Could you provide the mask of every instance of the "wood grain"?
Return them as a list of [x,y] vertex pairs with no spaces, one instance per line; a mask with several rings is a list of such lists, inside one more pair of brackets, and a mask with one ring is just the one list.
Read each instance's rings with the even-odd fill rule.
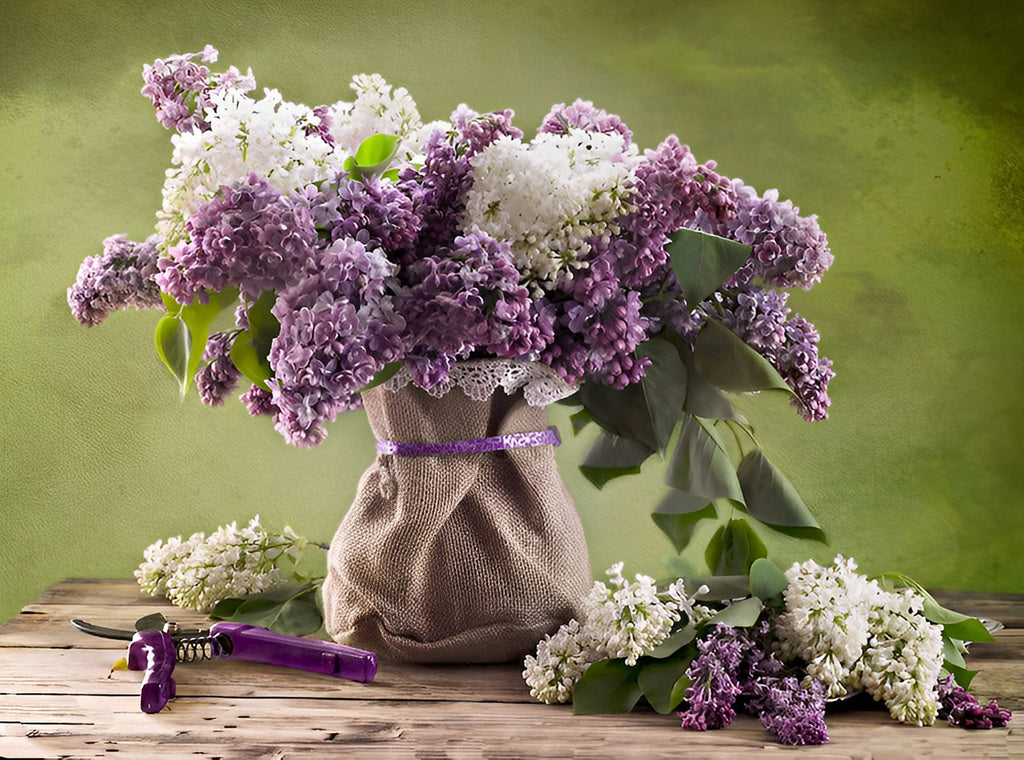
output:
[[[796,752],[819,759],[952,757],[991,758],[1024,757],[1024,740],[1017,728],[971,732],[944,726],[917,728],[897,724],[882,710],[853,711],[829,715],[830,744],[799,750],[779,746],[755,719],[742,715],[726,730],[703,733],[681,731],[676,718],[641,709],[629,715],[575,716],[568,706],[544,706],[530,700],[517,663],[492,666],[414,666],[382,661],[375,683],[361,684],[240,661],[219,661],[177,666],[178,697],[159,715],[139,712],[138,673],[108,671],[126,643],[92,638],[74,630],[67,621],[78,616],[104,625],[129,627],[140,615],[157,610],[188,625],[204,622],[201,616],[178,612],[165,603],[140,596],[133,582],[73,580],[55,585],[0,630],[0,758],[178,757],[263,758],[357,757],[362,758],[719,758],[792,756]],[[973,647],[968,663],[981,670],[973,689],[981,699],[996,698],[1010,709],[1023,709],[1024,633],[1019,627],[1021,598],[958,594],[947,606],[1008,623],[995,642]]]

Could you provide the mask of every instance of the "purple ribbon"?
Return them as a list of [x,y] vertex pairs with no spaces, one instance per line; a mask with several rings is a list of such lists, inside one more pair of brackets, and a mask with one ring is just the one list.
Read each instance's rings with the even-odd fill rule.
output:
[[406,443],[384,440],[377,440],[376,449],[379,454],[388,454],[398,456],[440,456],[460,454],[472,454],[511,449],[548,445],[559,446],[561,442],[557,428],[552,426],[542,431],[510,434],[492,437],[433,443]]

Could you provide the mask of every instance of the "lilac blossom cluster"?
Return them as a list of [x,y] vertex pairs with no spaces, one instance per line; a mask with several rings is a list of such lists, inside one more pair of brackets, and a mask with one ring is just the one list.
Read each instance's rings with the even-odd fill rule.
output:
[[[621,562],[608,569],[609,584],[598,582],[582,605],[582,614],[539,642],[536,654],[525,657],[523,676],[534,698],[547,704],[569,702],[587,692],[586,701],[594,705],[612,685],[606,674],[587,681],[588,670],[599,662],[632,669],[637,684],[644,684],[644,669],[654,662],[672,656],[686,664],[683,697],[672,697],[682,729],[701,731],[718,730],[731,724],[740,710],[758,718],[764,728],[785,745],[817,745],[830,741],[825,718],[828,700],[864,693],[886,703],[892,718],[908,724],[930,725],[936,717],[967,729],[1005,728],[1012,715],[993,701],[983,706],[949,676],[939,677],[943,646],[928,647],[939,627],[914,618],[924,600],[914,589],[882,590],[876,582],[854,573],[855,562],[840,557],[831,568],[821,568],[812,560],[790,567],[781,599],[760,604],[756,621],[746,627],[716,623],[719,613],[696,600],[709,589],[702,585],[690,597],[681,578],[661,592],[651,577],[637,574],[633,583],[623,576]],[[857,612],[872,596],[878,603],[874,613]],[[667,652],[658,650],[689,630],[690,634]],[[646,686],[643,693],[656,705]]]
[[149,98],[154,107],[158,121],[165,127],[183,133],[206,129],[208,125],[203,119],[204,113],[213,105],[209,95],[212,91],[232,88],[244,93],[253,89],[256,85],[251,70],[244,76],[233,66],[223,73],[214,75],[205,64],[216,62],[219,52],[208,44],[201,53],[173,55],[164,60],[160,59],[144,66],[143,73],[144,84],[141,93]]
[[697,641],[698,654],[685,672],[692,684],[685,690],[687,709],[679,713],[682,727],[691,730],[719,729],[729,725],[735,716],[737,706],[758,717],[763,726],[786,745],[810,745],[826,743],[829,739],[825,720],[825,689],[815,680],[805,687],[795,676],[785,674],[786,666],[776,657],[771,644],[771,630],[769,621],[763,621],[755,628],[736,628],[720,625],[714,626],[708,635]]
[[[210,294],[237,287],[242,305],[236,330],[212,336],[197,381],[203,401],[219,405],[239,380],[228,351],[235,335],[247,328],[246,310],[267,292],[277,300],[271,312],[280,325],[268,355],[270,380],[255,382],[241,397],[252,414],[270,414],[289,443],[314,446],[326,436],[324,423],[359,404],[358,391],[382,366],[402,362],[421,388],[443,383],[457,360],[494,357],[547,364],[569,383],[596,382],[620,389],[643,378],[651,361],[637,356],[640,345],[669,326],[690,343],[706,319],[720,319],[772,363],[793,389],[800,412],[809,420],[827,417],[831,363],[818,355],[818,334],[807,321],[790,313],[778,288],[811,287],[833,259],[815,217],[804,217],[774,190],[760,195],[740,181],[720,175],[713,160],[702,163],[674,136],[641,153],[624,121],[585,100],[553,106],[534,139],[527,142],[508,109],[481,114],[462,104],[443,122],[423,123],[409,94],[373,74],[354,77],[355,101],[311,108],[286,101],[273,89],[258,101],[246,94],[256,87],[250,72],[210,73],[218,52],[209,46],[200,53],[172,56],[144,68],[144,89],[162,125],[176,131],[157,235],[141,245],[111,237],[104,257],[87,260],[68,296],[75,317],[93,325],[112,311],[130,306],[161,307],[161,292],[183,305],[207,302]],[[711,232],[752,245],[752,256],[719,291],[701,304],[685,304],[667,251],[671,234],[683,228]],[[347,162],[363,140],[379,134],[393,134],[398,141],[390,171],[354,173]]]
[[159,307],[161,303],[160,289],[154,280],[158,268],[157,236],[152,236],[142,243],[131,242],[123,235],[107,237],[104,243],[104,253],[100,256],[86,258],[80,266],[76,281],[67,291],[67,300],[73,316],[79,322],[88,326],[98,325],[113,312],[130,308],[146,309]]
[[224,186],[219,196],[198,208],[187,224],[188,241],[174,248],[157,262],[161,271],[156,280],[161,289],[180,303],[187,304],[204,291],[222,292],[227,286],[235,286],[244,294],[256,299],[265,290],[277,290],[292,284],[312,255],[317,233],[311,214],[303,205],[297,204],[262,178],[251,173],[246,180],[232,187]]
[[834,374],[831,361],[819,355],[818,344],[820,337],[813,325],[798,315],[792,315],[787,305],[788,293],[780,291],[748,285],[742,289],[717,293],[708,303],[711,312],[742,339],[766,358],[777,370],[794,392],[792,402],[806,420],[826,419],[831,402],[827,392],[828,385]]
[[1012,716],[1011,710],[1000,708],[994,699],[986,705],[981,705],[975,697],[954,682],[953,676],[949,675],[939,681],[938,692],[940,705],[938,715],[938,719],[944,719],[951,725],[958,726],[968,729],[986,729],[1006,727]]

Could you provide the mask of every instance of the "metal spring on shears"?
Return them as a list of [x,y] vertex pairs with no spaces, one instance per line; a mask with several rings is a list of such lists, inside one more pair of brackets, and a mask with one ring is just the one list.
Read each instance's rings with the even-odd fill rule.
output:
[[176,661],[184,663],[188,663],[225,657],[230,654],[230,642],[227,638],[222,636],[199,635],[181,638],[175,641]]

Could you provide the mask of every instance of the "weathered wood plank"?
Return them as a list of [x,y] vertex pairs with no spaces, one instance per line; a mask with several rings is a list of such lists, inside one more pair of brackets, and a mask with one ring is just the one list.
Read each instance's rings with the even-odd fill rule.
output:
[[[176,665],[174,675],[179,694],[195,697],[321,697],[378,700],[477,701],[492,703],[513,702],[533,703],[521,676],[521,667],[517,665],[426,666],[380,661],[377,678],[370,684],[362,684],[322,675],[238,660],[219,660]],[[111,695],[138,695],[141,673],[127,671],[108,672],[120,654],[110,650],[39,650],[28,648],[0,648],[0,694]]]
[[124,642],[93,637],[76,630],[70,623],[71,619],[78,618],[104,626],[132,630],[138,617],[160,611],[170,620],[174,620],[187,627],[209,627],[212,621],[203,614],[179,609],[167,604],[152,603],[143,607],[122,606],[108,602],[92,604],[30,605],[0,628],[0,647],[23,647],[27,646],[61,648],[120,648]]
[[[437,667],[382,661],[374,684],[363,685],[319,675],[286,670],[256,663],[228,660],[178,665],[174,675],[181,693],[196,696],[265,696],[284,697],[350,696],[361,699],[511,702],[532,702],[517,665]],[[110,650],[39,650],[28,648],[0,648],[0,693],[9,694],[39,693],[125,695],[137,694],[141,674],[122,671],[107,675],[119,654]],[[972,691],[983,703],[993,698],[1012,711],[1024,710],[1024,657],[1010,660],[988,660],[970,665],[981,669],[972,686]]]
[[[0,742],[0,755],[11,757],[13,748],[31,747],[34,757],[69,755],[86,757],[124,746],[172,746],[183,755],[196,750],[216,753],[248,751],[248,757],[286,757],[293,751],[344,750],[360,757],[580,757],[597,758],[694,756],[721,758],[790,754],[792,750],[778,746],[754,719],[742,715],[726,730],[705,733],[683,732],[675,717],[644,712],[614,716],[574,716],[568,708],[537,705],[482,706],[476,703],[380,702],[319,699],[178,700],[172,709],[153,716],[139,713],[133,699],[122,697],[74,697],[54,698],[22,696],[14,703],[0,696],[0,711],[6,724]],[[1005,758],[1021,746],[1018,735],[1007,729],[971,733],[943,725],[925,729],[900,725],[863,711],[833,716],[829,722],[831,744],[812,750],[816,758],[896,758],[951,757],[966,753],[975,758]]]
[[[388,757],[593,758],[702,756],[710,759],[791,754],[792,750],[777,745],[755,720],[742,716],[729,730],[699,734],[681,731],[677,719],[643,711],[621,716],[572,716],[571,709],[534,704],[521,678],[519,665],[435,667],[382,662],[376,683],[365,685],[231,660],[177,667],[178,699],[157,716],[138,712],[139,673],[118,672],[108,679],[107,671],[126,643],[93,638],[73,630],[68,620],[78,616],[108,626],[130,627],[138,616],[158,610],[188,626],[208,624],[203,616],[178,610],[162,600],[142,596],[133,581],[75,579],[54,585],[12,621],[0,627],[0,757],[148,757],[276,758],[352,755],[370,758]],[[1024,757],[1024,740],[1019,729],[972,733],[943,726],[920,729],[895,724],[882,710],[829,715],[831,745],[806,750],[820,760],[836,758]],[[994,643],[973,645],[967,663],[981,671],[971,690],[982,700],[996,698],[1009,709],[1024,710],[1024,595],[977,595],[960,591],[935,594],[945,606],[1007,624]]]

